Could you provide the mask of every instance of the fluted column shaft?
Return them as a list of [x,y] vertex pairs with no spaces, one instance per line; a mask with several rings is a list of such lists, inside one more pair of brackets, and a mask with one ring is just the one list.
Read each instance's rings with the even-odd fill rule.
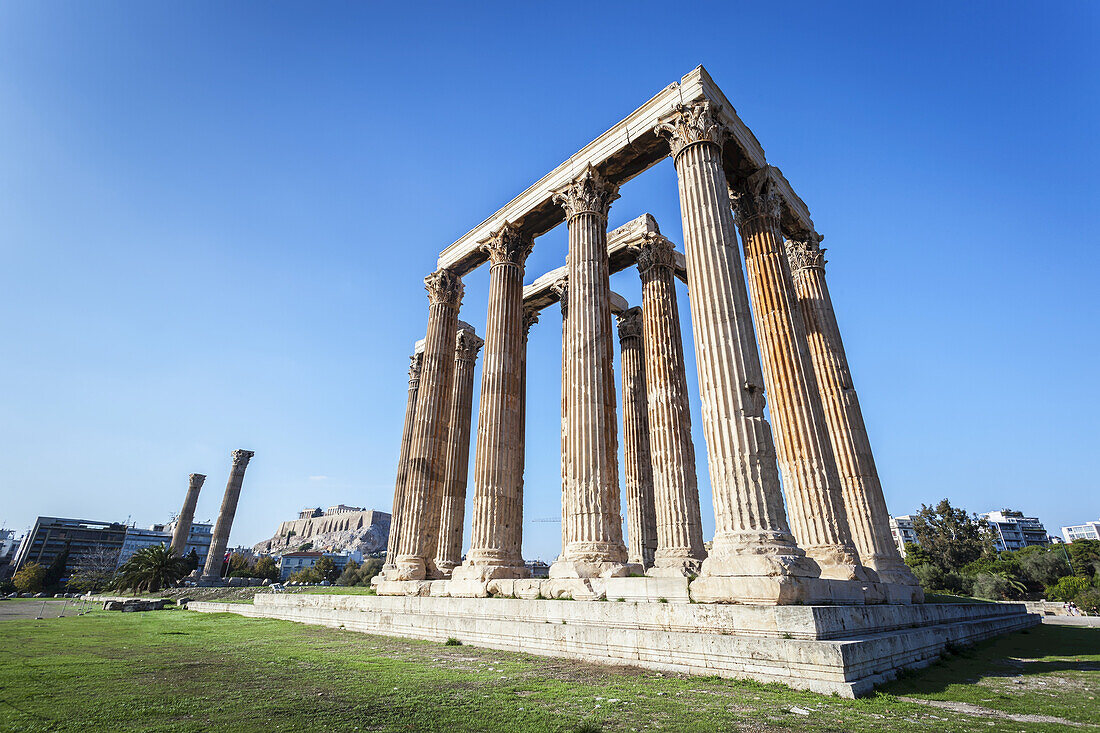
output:
[[652,567],[657,546],[657,534],[647,401],[646,362],[642,336],[641,309],[636,307],[619,314],[618,319],[622,373],[622,393],[624,474],[627,509],[627,542],[629,562],[647,569]]
[[568,481],[568,447],[567,440],[569,379],[568,374],[569,350],[568,327],[568,287],[567,280],[562,280],[553,287],[558,294],[562,322],[561,395],[561,445],[560,449],[561,461],[561,510],[563,533],[563,551],[564,549],[564,529],[568,517],[572,516],[573,512],[570,504],[572,495],[567,489]]
[[182,508],[176,522],[170,546],[170,550],[181,556],[186,555],[186,548],[200,491],[206,477],[204,474],[192,473],[189,477],[189,485]]
[[659,235],[652,235],[639,247],[638,268],[642,283],[642,314],[644,334],[649,436],[653,470],[653,485],[656,514],[657,548],[651,575],[694,575],[699,573],[706,554],[703,544],[701,515],[690,421],[686,372],[674,279],[672,242]]
[[805,329],[786,258],[780,227],[781,199],[765,168],[750,177],[733,197],[744,248],[748,285],[761,352],[765,385],[771,400],[770,412],[775,428],[775,439],[791,526],[801,548],[820,565],[822,577],[867,580],[852,541],[831,444],[828,438],[820,396],[806,342]]
[[235,450],[232,454],[232,465],[223,500],[213,531],[210,547],[205,563],[203,575],[209,577],[220,577],[224,557],[242,486],[246,468],[254,452],[245,450]]
[[446,440],[448,435],[454,376],[454,359],[459,308],[463,291],[461,279],[450,270],[441,269],[424,279],[429,299],[429,314],[416,412],[409,455],[394,580],[417,580],[440,577],[434,559],[437,546],[446,460]]
[[489,295],[474,477],[474,490],[471,545],[465,563],[453,573],[454,579],[483,580],[524,577],[526,573],[520,550],[522,513],[522,378],[525,345],[522,295],[524,264],[533,244],[530,236],[510,224],[506,224],[482,245],[490,260]]
[[[724,134],[705,102],[679,111],[658,126],[658,133],[669,137],[678,177],[690,301],[699,377],[703,427],[706,438],[717,533],[703,569],[703,576],[816,576],[817,568],[796,545],[787,525],[770,427],[764,417],[763,379],[721,159],[720,141]],[[722,588],[722,583],[711,583],[709,587]]]
[[569,234],[568,274],[570,299],[567,317],[568,382],[567,405],[567,474],[562,556],[551,566],[550,577],[588,577],[621,575],[628,572],[626,551],[622,537],[618,475],[616,402],[614,379],[608,255],[606,249],[608,208],[618,192],[591,167],[554,196],[565,209]]
[[391,519],[385,564],[383,570],[388,577],[396,570],[395,562],[402,515],[404,492],[407,474],[407,464],[414,424],[423,353],[417,350],[410,358],[407,406],[397,468],[394,495],[391,512]]
[[436,564],[442,575],[449,577],[454,568],[461,564],[465,504],[467,487],[475,361],[483,342],[469,327],[460,327],[457,335],[455,355],[455,374],[448,434],[444,490],[441,509],[440,541],[436,556]]
[[829,436],[836,460],[851,533],[862,563],[877,572],[883,582],[917,586],[918,582],[901,557],[891,535],[888,511],[859,402],[854,386],[825,276],[823,249],[819,247],[820,236],[813,234],[799,241],[786,241],[786,253],[806,331],[807,344],[820,391]]

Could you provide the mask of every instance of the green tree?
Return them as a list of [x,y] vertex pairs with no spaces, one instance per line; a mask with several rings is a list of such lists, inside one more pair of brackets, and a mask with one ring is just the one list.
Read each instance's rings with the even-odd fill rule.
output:
[[157,592],[163,587],[172,586],[189,572],[186,561],[164,545],[157,545],[143,548],[130,557],[119,569],[119,574],[115,582],[116,587],[123,590],[130,589],[140,592]]
[[364,561],[359,570],[359,580],[358,584],[364,586],[369,586],[372,579],[381,572],[383,565],[383,559],[372,557]]
[[292,582],[311,583],[320,583],[324,578],[314,567],[309,568],[305,568],[290,575],[288,581]]
[[313,548],[314,544],[311,540],[302,544],[298,546],[298,551],[302,552],[311,550]]
[[1090,584],[1089,579],[1075,576],[1068,576],[1062,578],[1055,584],[1046,588],[1046,598],[1049,600],[1066,602],[1071,601],[1080,594],[1090,589]]
[[1074,601],[1078,608],[1089,615],[1100,615],[1100,588],[1093,587],[1079,593],[1075,596]]
[[905,543],[904,548],[904,562],[912,568],[922,565],[932,564],[932,559],[930,554],[919,545],[915,543]]
[[339,578],[341,574],[332,558],[327,556],[323,556],[314,564],[314,569],[320,576],[322,580],[326,580],[330,582],[334,582]]
[[199,566],[199,558],[195,549],[193,547],[190,552],[184,557],[187,563],[189,572],[196,570]]
[[352,586],[357,585],[359,578],[359,563],[353,560],[349,560],[342,572],[335,582],[336,585],[343,586]]
[[280,573],[278,565],[274,558],[267,556],[258,559],[253,568],[254,577],[275,581],[279,579]]
[[1072,565],[1073,574],[1084,577],[1095,577],[1100,571],[1100,540],[1078,540],[1063,546],[1068,554],[1069,561]]
[[15,573],[12,578],[12,582],[19,592],[34,593],[41,591],[44,585],[46,578],[46,568],[37,562],[31,562],[26,564]]
[[913,527],[922,549],[928,553],[931,562],[945,573],[958,572],[965,566],[983,556],[993,554],[992,538],[986,520],[967,514],[965,510],[953,507],[947,498],[933,507],[922,504],[922,508],[913,518]]
[[1026,552],[1021,551],[1019,561],[1021,573],[1027,580],[1039,586],[1045,586],[1055,584],[1060,578],[1071,574],[1069,565],[1060,551],[1036,547],[1025,549],[1034,551]]
[[70,553],[71,541],[66,541],[61,552],[55,557],[47,569],[43,585],[46,587],[52,587],[57,585],[65,575]]

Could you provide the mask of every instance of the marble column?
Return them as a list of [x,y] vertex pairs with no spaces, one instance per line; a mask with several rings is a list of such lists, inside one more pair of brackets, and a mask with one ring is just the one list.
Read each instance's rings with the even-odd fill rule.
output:
[[806,341],[805,327],[788,266],[780,227],[781,199],[766,167],[751,175],[731,197],[743,243],[749,291],[761,352],[765,385],[771,400],[770,414],[775,427],[775,439],[791,525],[800,547],[820,565],[822,577],[844,580],[870,580],[870,574],[861,566],[852,539],[842,498],[836,463],[828,436],[818,387]]
[[539,311],[525,307],[523,322],[523,339],[521,353],[520,380],[520,417],[519,438],[520,484],[518,504],[520,512],[520,518],[517,529],[518,535],[517,543],[522,557],[523,502],[525,478],[525,453],[527,386],[527,350],[530,330],[539,320]]
[[407,464],[413,429],[423,356],[423,351],[415,351],[410,360],[407,404],[395,484],[394,496],[391,513],[391,522],[387,545],[386,559],[383,571],[387,576],[392,575],[396,568],[395,563],[403,504],[405,483],[407,475]]
[[691,312],[699,376],[702,416],[712,487],[716,529],[712,548],[692,589],[695,600],[737,600],[767,603],[796,603],[806,600],[805,584],[796,579],[817,577],[819,569],[795,543],[787,522],[770,427],[764,416],[763,379],[721,159],[721,143],[725,134],[706,101],[682,108],[659,123],[655,132],[668,138],[678,177]]
[[409,454],[397,554],[393,579],[398,581],[436,579],[440,574],[435,564],[446,463],[446,449],[454,381],[454,360],[459,309],[464,289],[461,279],[453,271],[443,268],[424,278],[429,301],[429,314],[417,404]]
[[569,389],[568,368],[569,358],[568,343],[568,282],[566,278],[557,283],[552,287],[558,296],[562,322],[561,393],[561,444],[560,448],[561,464],[561,505],[563,536],[564,541],[564,529],[568,517],[572,516],[573,512],[571,508],[571,494],[567,491],[568,479],[568,446],[567,441],[568,409],[568,393]]
[[253,451],[239,449],[232,452],[232,467],[219,513],[213,530],[211,542],[204,568],[203,576],[210,578],[220,577],[225,554],[247,466],[250,460],[255,455]]
[[916,588],[919,593],[919,583],[901,557],[891,535],[888,512],[857,394],[855,390],[825,276],[824,250],[820,248],[820,235],[812,233],[785,243],[786,254],[805,328],[808,347],[821,396],[828,433],[835,456],[851,533],[862,564],[876,572],[882,581]]
[[193,472],[189,477],[189,485],[181,511],[177,518],[170,546],[170,550],[180,556],[188,554],[186,548],[200,491],[207,476]]
[[436,564],[444,577],[450,577],[454,568],[461,564],[465,507],[467,486],[475,363],[483,342],[468,324],[461,324],[457,332],[455,355],[455,374],[448,434],[444,490],[441,509],[441,519],[439,547],[436,554]]
[[699,574],[705,555],[688,398],[686,371],[675,287],[673,245],[668,239],[658,234],[651,234],[638,248],[637,268],[642,282],[642,311],[644,334],[649,434],[653,471],[653,487],[656,510],[657,549],[653,567],[647,574],[657,576],[690,576]]
[[523,278],[525,262],[532,249],[533,239],[518,227],[506,223],[481,246],[490,259],[488,311],[485,330],[486,347],[482,373],[481,397],[474,474],[474,490],[471,546],[463,565],[454,572],[454,579],[483,581],[525,577],[526,573],[520,550],[522,511],[522,402],[521,398],[524,340]]
[[633,307],[618,315],[618,326],[622,371],[622,390],[624,475],[627,509],[628,561],[648,569],[652,567],[657,546],[657,533],[647,400],[646,371],[646,358],[643,344],[641,308]]
[[607,238],[607,215],[612,201],[618,197],[617,189],[590,165],[571,183],[554,193],[554,200],[564,208],[569,234],[568,273],[570,303],[567,318],[568,404],[566,506],[563,524],[562,556],[550,567],[551,578],[623,576],[641,568],[627,565],[627,555],[622,536],[618,476],[617,431]]

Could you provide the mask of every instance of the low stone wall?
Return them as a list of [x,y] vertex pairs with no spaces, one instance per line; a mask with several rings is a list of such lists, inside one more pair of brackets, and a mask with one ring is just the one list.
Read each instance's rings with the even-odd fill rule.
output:
[[263,595],[257,596],[254,605],[191,602],[188,609],[203,612],[230,612],[252,617],[275,618],[378,634],[441,641],[452,637],[470,645],[609,664],[632,665],[653,669],[780,682],[795,688],[851,697],[868,693],[874,685],[894,677],[900,669],[924,666],[938,658],[947,644],[966,644],[1039,624],[1040,617],[1026,613],[1023,606],[1000,604],[940,604],[851,607],[770,606],[460,598],[418,596]]

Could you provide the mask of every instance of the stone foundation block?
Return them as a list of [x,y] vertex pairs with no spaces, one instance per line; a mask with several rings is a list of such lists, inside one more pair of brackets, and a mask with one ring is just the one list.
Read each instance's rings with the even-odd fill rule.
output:
[[595,600],[604,600],[606,596],[606,581],[602,579],[590,578],[562,578],[543,581],[540,591],[544,597],[550,599]]
[[690,602],[688,577],[643,577],[611,578],[606,580],[606,597],[608,601],[651,602],[686,603]]

